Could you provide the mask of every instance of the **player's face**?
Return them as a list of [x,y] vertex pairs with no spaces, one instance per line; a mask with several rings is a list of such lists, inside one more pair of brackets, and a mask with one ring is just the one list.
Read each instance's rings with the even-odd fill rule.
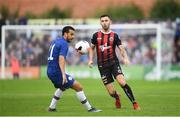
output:
[[69,32],[67,34],[67,41],[70,42],[74,39],[75,35],[75,31],[73,30],[69,30]]
[[100,19],[100,23],[104,31],[105,30],[106,31],[110,29],[110,27],[111,21],[109,17],[103,17]]

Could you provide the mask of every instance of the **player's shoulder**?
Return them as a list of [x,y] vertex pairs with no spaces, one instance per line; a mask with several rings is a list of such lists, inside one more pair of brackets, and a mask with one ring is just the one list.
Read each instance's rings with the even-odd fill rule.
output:
[[114,37],[119,39],[119,34],[118,36],[117,32],[112,31],[113,34],[114,32]]
[[57,38],[56,41],[56,43],[61,44],[67,44],[67,41],[65,39],[61,38]]
[[96,36],[97,35],[99,31],[98,31],[94,33],[93,36]]
[[61,38],[57,38],[51,42],[51,45],[55,44],[57,48],[58,47],[61,47],[68,46],[67,41]]
[[96,33],[93,33],[92,39],[96,39],[98,36],[98,32],[94,32]]
[[117,32],[111,30],[110,34],[111,33],[112,33],[116,36],[118,36]]

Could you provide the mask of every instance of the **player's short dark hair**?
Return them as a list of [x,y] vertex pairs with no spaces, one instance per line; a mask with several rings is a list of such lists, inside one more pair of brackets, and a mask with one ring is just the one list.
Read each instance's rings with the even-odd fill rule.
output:
[[104,14],[100,16],[100,19],[104,17],[109,17],[107,18],[111,19],[110,15],[106,14]]
[[64,35],[64,34],[69,32],[69,30],[71,30],[75,31],[75,29],[71,26],[65,26],[62,30],[62,35]]

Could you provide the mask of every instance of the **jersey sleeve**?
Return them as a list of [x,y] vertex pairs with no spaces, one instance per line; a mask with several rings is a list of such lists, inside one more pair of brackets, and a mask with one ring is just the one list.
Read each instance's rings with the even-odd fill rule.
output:
[[66,43],[60,43],[60,48],[59,57],[61,55],[65,57],[65,59],[68,51],[68,44]]
[[115,42],[115,43],[117,46],[122,45],[122,43],[118,35],[115,33],[115,38],[114,36]]
[[95,45],[97,44],[97,33],[94,33],[91,40],[91,43]]

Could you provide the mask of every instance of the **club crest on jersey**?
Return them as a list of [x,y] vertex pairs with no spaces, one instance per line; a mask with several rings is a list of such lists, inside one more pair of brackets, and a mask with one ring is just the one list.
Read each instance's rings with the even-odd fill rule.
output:
[[109,39],[110,41],[114,41],[112,40],[115,38],[111,37]]
[[72,77],[69,76],[68,79],[71,80],[72,80]]

